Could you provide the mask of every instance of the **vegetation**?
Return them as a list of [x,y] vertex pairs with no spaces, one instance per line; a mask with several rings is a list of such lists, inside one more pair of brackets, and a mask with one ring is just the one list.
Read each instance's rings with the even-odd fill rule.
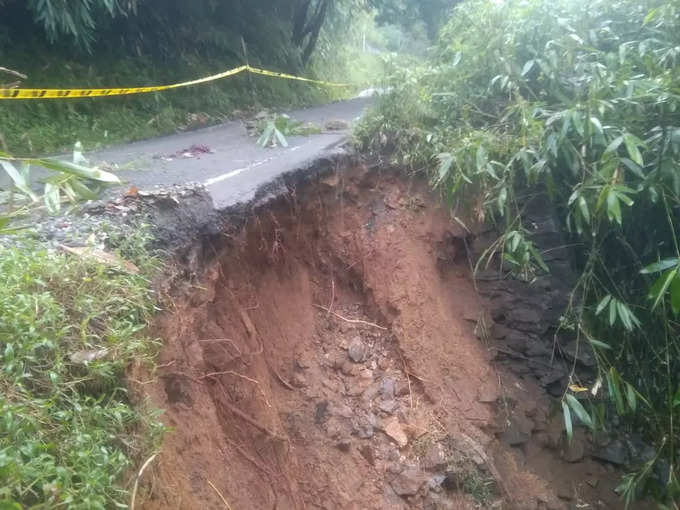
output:
[[[172,83],[195,79],[248,63],[273,70],[343,82],[370,83],[382,68],[377,54],[364,51],[364,36],[375,41],[379,52],[385,49],[372,34],[377,33],[374,17],[399,1],[329,0],[241,0],[178,2],[159,0],[0,0],[0,65],[27,75],[26,81],[0,74],[0,84],[30,87],[120,87]],[[352,89],[338,89],[265,77],[243,75],[193,88],[139,96],[51,101],[4,101],[0,113],[0,149],[21,156],[68,151],[74,140],[80,140],[88,149],[216,123],[232,117],[234,112],[273,106],[290,107],[323,102],[353,93]]]
[[48,251],[25,239],[16,248],[0,248],[0,307],[2,314],[0,325],[0,417],[0,509],[37,508],[105,509],[127,507],[130,498],[121,484],[123,475],[141,461],[158,442],[162,430],[153,411],[142,405],[133,406],[123,377],[131,360],[150,360],[158,344],[145,336],[145,327],[154,310],[154,301],[148,280],[158,268],[158,262],[146,252],[144,234],[126,238],[121,254],[140,265],[143,276],[84,258]]
[[503,234],[493,248],[502,254],[503,263],[528,280],[545,269],[523,210],[529,196],[541,193],[551,201],[569,239],[580,276],[560,328],[574,335],[582,349],[588,342],[598,357],[599,376],[587,393],[579,390],[587,383],[575,379],[562,404],[568,431],[577,420],[588,426],[608,428],[615,414],[654,444],[658,452],[625,479],[620,489],[628,504],[641,494],[652,494],[668,508],[678,508],[680,489],[678,461],[680,434],[680,250],[678,236],[680,229],[680,4],[675,0],[528,0],[524,2],[467,1],[459,5],[443,29],[426,65],[405,67],[391,65],[389,84],[393,89],[358,131],[363,147],[417,171],[427,171],[434,185],[456,204],[465,207],[478,218],[496,222]]

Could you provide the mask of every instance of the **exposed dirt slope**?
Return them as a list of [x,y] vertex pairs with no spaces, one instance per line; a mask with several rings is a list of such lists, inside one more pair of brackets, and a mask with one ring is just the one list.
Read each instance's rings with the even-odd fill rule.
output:
[[144,480],[141,497],[145,509],[429,509],[503,508],[542,509],[617,507],[605,467],[579,457],[579,464],[567,464],[554,451],[560,444],[559,419],[549,418],[550,402],[531,375],[525,379],[494,369],[484,338],[485,316],[472,282],[461,229],[425,187],[388,174],[357,168],[324,177],[254,212],[239,231],[227,236],[203,278],[159,321],[158,334],[167,340],[157,377],[143,388],[157,406],[166,409],[165,422],[174,429],[167,435],[163,450]]

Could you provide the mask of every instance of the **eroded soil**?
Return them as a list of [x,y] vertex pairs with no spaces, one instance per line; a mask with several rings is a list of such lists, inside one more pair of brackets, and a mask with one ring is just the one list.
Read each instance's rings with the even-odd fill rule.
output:
[[505,508],[528,509],[619,508],[613,489],[617,474],[563,443],[559,414],[553,417],[551,400],[530,373],[524,378],[494,365],[484,330],[489,322],[473,285],[464,241],[466,234],[424,184],[357,167],[324,178],[254,211],[239,230],[225,235],[202,279],[185,292],[159,321],[157,334],[166,341],[157,372],[143,388],[155,405],[166,410],[164,420],[169,427],[162,452],[144,477],[140,494],[142,509],[442,509]]

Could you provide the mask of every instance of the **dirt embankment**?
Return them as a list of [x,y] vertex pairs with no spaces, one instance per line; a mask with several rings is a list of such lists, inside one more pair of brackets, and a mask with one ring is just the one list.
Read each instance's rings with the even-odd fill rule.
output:
[[157,334],[166,340],[157,375],[144,389],[155,405],[166,410],[164,420],[170,428],[162,452],[144,477],[140,497],[144,509],[445,509],[500,508],[528,509],[619,508],[611,488],[615,480],[605,467],[564,446],[559,416],[551,416],[551,401],[532,372],[521,374],[493,364],[496,353],[488,342],[489,317],[473,286],[466,248],[466,234],[424,184],[358,167],[320,177],[252,212],[238,229],[227,229],[204,274],[159,321]]

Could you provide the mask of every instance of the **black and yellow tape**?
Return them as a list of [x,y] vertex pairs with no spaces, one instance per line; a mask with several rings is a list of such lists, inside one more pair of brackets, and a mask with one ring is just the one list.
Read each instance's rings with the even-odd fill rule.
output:
[[352,85],[311,79],[283,73],[275,72],[244,65],[224,72],[195,80],[175,84],[155,86],[123,88],[71,89],[30,89],[18,88],[6,89],[0,88],[0,100],[57,99],[118,96],[149,93],[187,87],[219,80],[245,72],[266,76],[299,81],[333,87],[347,87]]

